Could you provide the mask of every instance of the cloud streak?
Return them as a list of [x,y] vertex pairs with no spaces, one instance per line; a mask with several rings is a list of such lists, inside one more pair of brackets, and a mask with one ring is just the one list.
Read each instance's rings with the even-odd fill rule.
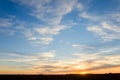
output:
[[87,30],[92,32],[95,33],[96,36],[100,36],[104,41],[110,41],[118,39],[119,40],[120,35],[119,26],[112,24],[110,24],[106,22],[102,22],[99,26],[93,26],[87,27]]
[[[69,13],[73,10],[74,5],[76,4],[77,0],[66,0],[60,1],[62,0],[57,0],[53,2],[53,0],[42,0],[38,1],[40,0],[33,1],[35,0],[30,0],[29,2],[26,0],[23,1],[19,0],[14,0],[12,1],[16,2],[20,4],[24,4],[23,5],[31,7],[32,9],[31,11],[33,12],[29,13],[33,16],[34,16],[39,19],[43,21],[48,24],[54,24],[52,25],[59,24],[60,24],[61,20],[62,20],[63,16]],[[48,15],[50,16],[47,16]]]
[[[65,58],[59,57],[61,58],[56,60],[56,52],[54,51],[47,51],[49,52],[44,52],[34,53],[34,55],[22,55],[15,53],[6,53],[6,59],[4,58],[3,60],[1,57],[0,61],[6,62],[8,63],[12,62],[13,64],[13,62],[22,63],[20,62],[24,63],[25,66],[28,65],[27,67],[34,70],[38,73],[45,73],[49,74],[49,72],[52,72],[53,74],[60,73],[66,73],[68,72],[73,73],[85,71],[97,70],[107,68],[111,68],[118,67],[120,66],[119,62],[120,64],[119,58],[120,60],[120,58],[119,54],[114,55],[110,54],[109,55],[99,54],[83,54],[79,53],[79,55],[73,55],[75,56],[70,58],[66,57],[63,57]],[[12,56],[11,59],[8,59],[7,56]],[[40,71],[40,72],[37,71],[41,70]]]
[[28,8],[29,8],[30,12],[28,13],[31,17],[35,17],[38,21],[41,21],[45,23],[44,25],[39,24],[35,23],[35,26],[33,25],[34,28],[32,29],[24,28],[25,30],[23,33],[26,37],[32,44],[39,45],[48,45],[54,41],[54,36],[59,34],[62,33],[60,32],[69,28],[69,26],[62,24],[62,20],[64,16],[70,13],[74,10],[75,6],[78,8],[80,9],[82,8],[82,4],[79,4],[76,6],[77,2],[77,0],[62,0],[64,1],[58,0],[55,1],[51,0],[39,0],[33,1],[35,0],[30,0],[29,2],[26,0],[23,1],[19,0],[11,0],[15,3],[20,4],[20,6],[24,6]]

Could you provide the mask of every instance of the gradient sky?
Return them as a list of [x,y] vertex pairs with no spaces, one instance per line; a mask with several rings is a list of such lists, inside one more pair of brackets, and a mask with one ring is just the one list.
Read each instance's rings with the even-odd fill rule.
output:
[[65,73],[63,74],[70,73],[82,73],[86,72],[91,73],[108,73],[112,72],[113,73],[120,72],[120,0],[0,0],[0,74],[58,74]]

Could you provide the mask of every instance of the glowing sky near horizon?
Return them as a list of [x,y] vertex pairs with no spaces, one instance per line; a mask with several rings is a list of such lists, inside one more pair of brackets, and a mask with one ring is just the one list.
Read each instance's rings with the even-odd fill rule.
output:
[[120,0],[0,0],[0,74],[55,74],[86,73],[116,73],[120,72]]

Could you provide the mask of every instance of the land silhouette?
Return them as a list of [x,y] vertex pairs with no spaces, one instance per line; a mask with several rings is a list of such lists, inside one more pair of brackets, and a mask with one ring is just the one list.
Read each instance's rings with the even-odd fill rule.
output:
[[120,73],[116,73],[114,74],[111,73],[107,74],[87,74],[83,75],[77,74],[73,74],[59,75],[0,75],[0,80],[120,80]]

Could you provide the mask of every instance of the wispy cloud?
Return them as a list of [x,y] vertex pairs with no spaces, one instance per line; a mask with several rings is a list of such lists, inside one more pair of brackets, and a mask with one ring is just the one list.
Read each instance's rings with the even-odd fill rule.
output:
[[[120,60],[119,62],[120,57],[119,54],[114,54],[116,55],[111,54],[107,55],[101,54],[91,54],[87,53],[87,54],[82,53],[74,54],[74,57],[63,57],[65,58],[60,57],[56,61],[56,53],[53,49],[53,51],[43,52],[34,53],[34,56],[33,54],[31,55],[23,55],[15,53],[6,53],[7,57],[3,59],[1,57],[0,61],[10,63],[10,62],[14,63],[12,62],[22,63],[20,62],[24,63],[25,66],[28,65],[27,67],[31,69],[34,69],[36,72],[41,73],[47,73],[51,72],[55,74],[56,73],[65,73],[69,72],[70,73],[74,73],[84,71],[98,70],[100,69],[109,68],[118,67],[120,64],[119,65]],[[10,60],[10,57],[8,60],[7,56],[12,56]]]
[[56,35],[57,35],[62,31],[67,29],[68,27],[69,29],[69,26],[61,25],[58,25],[54,26],[53,27],[51,26],[47,27],[49,26],[45,27],[47,26],[43,27],[36,27],[32,29],[25,29],[24,34],[28,40],[29,40],[34,43],[37,43],[39,46],[39,44],[43,44],[47,45],[51,43],[54,39],[53,37]]
[[117,39],[119,39],[120,35],[120,33],[119,26],[118,26],[114,24],[110,24],[106,22],[102,22],[100,25],[87,27],[87,30],[92,32],[96,34],[95,35],[99,36],[105,41],[109,41]]
[[120,13],[118,12],[119,13],[112,14],[113,19],[114,19],[118,22],[120,22]]
[[40,58],[45,59],[54,58],[55,56],[55,51],[50,51],[48,52],[38,53],[36,54],[40,57],[37,58],[42,59]]
[[108,44],[110,45],[106,44],[105,46],[105,43],[99,43],[101,44],[91,45],[87,45],[83,44],[85,45],[81,44],[72,44],[72,47],[77,50],[76,51],[78,54],[79,52],[84,54],[85,52],[86,56],[88,54],[108,54],[106,53],[111,54],[109,53],[114,52],[120,50],[118,47],[120,47],[118,45],[120,44],[116,45],[118,44],[114,45],[115,46]]
[[57,25],[53,27],[43,27],[35,28],[35,31],[42,35],[56,35],[60,33],[60,31],[65,30],[67,27],[68,29],[68,26],[60,25],[57,26]]
[[83,12],[79,14],[79,18],[80,17],[84,19],[87,19],[92,21],[96,21],[100,19],[101,18],[95,15],[92,15],[87,12]]
[[[1,55],[4,56],[0,59],[0,61],[2,61],[2,62],[22,62],[27,64],[32,64],[33,62],[36,64],[37,62],[42,61],[44,62],[45,61],[49,60],[49,59],[51,59],[55,57],[55,51],[48,51],[48,52],[39,52],[39,53],[34,53],[34,55],[33,54],[26,55],[26,54],[17,53],[17,52],[2,52]],[[35,62],[34,62],[35,61]]]
[[84,45],[80,44],[82,45],[78,44],[73,44],[72,46],[73,48],[82,49],[94,49],[95,47],[88,45]]
[[14,16],[7,16],[9,17],[1,18],[0,19],[0,33],[3,34],[10,35],[14,35],[16,33],[22,33],[23,30],[25,26],[25,22],[18,19]]
[[0,18],[0,27],[8,28],[9,27],[12,25],[11,19],[4,18]]
[[61,21],[64,15],[68,14],[69,13],[73,10],[74,5],[76,4],[77,0],[66,0],[60,1],[62,0],[57,0],[53,2],[53,0],[39,0],[33,1],[35,0],[30,0],[29,2],[26,0],[23,1],[19,0],[13,0],[13,1],[26,6],[29,6],[32,12],[30,13],[33,17],[34,16],[39,19],[47,23],[48,24],[59,24]]
[[[15,33],[19,33],[19,34],[24,36],[26,39],[32,43],[40,45],[40,44],[45,45],[47,45],[51,43],[54,39],[53,37],[56,35],[59,35],[57,34],[62,33],[60,32],[69,28],[69,26],[63,25],[56,25],[52,26],[48,25],[43,25],[36,23],[34,23],[31,25],[24,21],[20,21],[20,20],[16,18],[12,18],[8,17],[9,18],[2,18],[0,19],[1,21],[0,26],[1,24],[0,29],[0,33],[6,34],[9,35],[14,35]],[[28,28],[28,26],[32,26],[34,28]]]
[[[35,0],[30,0],[29,2],[26,0],[23,1],[19,0],[12,0],[12,1],[28,8],[29,8],[30,12],[28,14],[36,18],[37,18],[38,21],[42,21],[46,24],[42,25],[34,23],[38,26],[34,26],[34,28],[32,29],[28,29],[24,30],[23,34],[25,35],[27,39],[31,42],[40,45],[38,44],[46,45],[50,44],[53,40],[54,42],[54,36],[60,34],[58,33],[62,33],[60,32],[69,28],[68,24],[64,25],[62,24],[62,20],[64,16],[70,13],[75,9],[73,8],[82,9],[83,7],[83,5],[79,3],[78,5],[77,2],[77,0],[62,0],[64,1],[58,0],[55,1],[51,0],[39,0],[33,1]],[[77,4],[77,6],[75,5]],[[38,27],[39,26],[41,27]]]

